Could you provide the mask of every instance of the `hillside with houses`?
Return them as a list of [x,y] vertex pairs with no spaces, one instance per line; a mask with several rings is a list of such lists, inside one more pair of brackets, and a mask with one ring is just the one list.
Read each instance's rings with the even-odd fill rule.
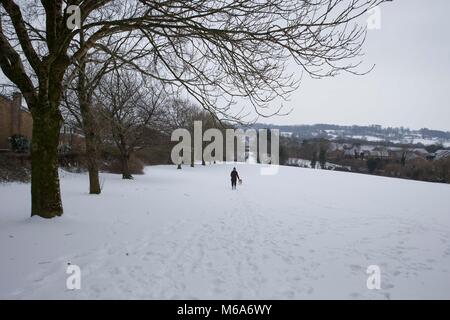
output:
[[450,148],[450,132],[425,128],[415,130],[404,127],[383,127],[379,125],[360,126],[356,125],[346,126],[330,124],[300,125],[278,125],[257,123],[253,127],[257,129],[264,128],[268,128],[279,129],[282,135],[286,137],[293,137],[305,139],[315,139],[319,138],[337,141],[342,141],[351,140],[369,143],[381,143],[385,145],[413,145],[417,146],[440,145],[446,148]]
[[317,125],[281,126],[257,124],[254,128],[259,129],[263,128],[280,129],[280,163],[285,165],[312,168],[316,168],[363,173],[425,181],[450,183],[450,133],[436,130],[424,129],[414,131],[406,128],[383,128],[379,126],[353,126]]

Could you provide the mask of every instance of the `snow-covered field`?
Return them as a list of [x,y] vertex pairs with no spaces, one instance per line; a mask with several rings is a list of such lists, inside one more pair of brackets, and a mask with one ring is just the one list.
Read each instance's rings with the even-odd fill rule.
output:
[[400,139],[389,139],[389,141],[398,144],[423,144],[424,146],[435,145],[441,145],[445,148],[446,148],[450,147],[450,141],[448,140],[441,139],[435,138],[431,138],[411,137],[405,137],[405,138],[398,140]]
[[[339,172],[286,167],[281,167],[278,175],[262,176],[258,165],[237,165],[244,182],[235,192],[229,186],[230,165],[199,166],[177,170],[172,166],[146,167],[146,174],[131,181],[122,181],[118,175],[103,174],[104,186],[102,196],[87,195],[87,175],[62,173],[62,192],[65,209],[64,217],[54,219],[29,218],[30,206],[29,184],[0,184],[0,298],[53,298],[72,299],[95,298],[254,299],[278,298],[291,299],[383,299],[450,298],[450,185],[427,183]],[[81,267],[81,290],[67,290],[66,284],[68,262]],[[369,290],[366,286],[366,267],[377,264],[381,270],[381,290]]]

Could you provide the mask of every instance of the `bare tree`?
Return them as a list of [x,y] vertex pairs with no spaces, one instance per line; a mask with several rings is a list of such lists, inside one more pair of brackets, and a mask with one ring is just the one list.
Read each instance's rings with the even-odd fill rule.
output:
[[[171,99],[166,103],[163,116],[165,125],[164,127],[167,133],[169,133],[175,129],[182,128],[188,130],[192,138],[194,135],[194,125],[196,121],[200,121],[202,126],[202,133],[209,129],[213,128],[222,131],[223,136],[225,136],[226,129],[231,129],[235,127],[232,124],[226,121],[217,121],[217,115],[203,109],[199,105],[194,103],[187,99],[177,97]],[[191,140],[191,155],[190,166],[194,167],[195,163],[194,146],[194,142]],[[202,140],[202,151],[208,144],[208,142]],[[202,165],[206,165],[205,160],[202,153]],[[214,160],[224,161],[224,158],[220,159],[218,158]],[[179,170],[182,165],[178,165]]]
[[[78,127],[82,128],[85,136],[86,151],[85,154],[89,176],[89,190],[90,194],[100,194],[101,192],[99,177],[98,152],[100,136],[98,131],[100,126],[93,106],[94,94],[100,82],[104,76],[121,67],[114,59],[114,56],[106,55],[100,49],[96,48],[82,57],[71,67],[65,77],[62,103],[64,117],[74,119]],[[106,42],[110,52],[114,52],[120,47],[121,43],[110,38]],[[81,30],[80,35],[80,45],[84,44],[84,34]]]
[[149,82],[138,74],[128,71],[115,70],[114,72],[104,77],[98,88],[98,92],[96,96],[101,116],[107,122],[110,129],[111,137],[119,151],[122,165],[122,175],[123,179],[132,179],[129,167],[129,161],[132,154],[141,149],[148,146],[149,142],[146,135],[149,134],[151,129],[158,126],[158,121],[160,121],[165,101],[165,94],[163,88],[154,82]]
[[[325,0],[309,1],[287,0],[231,0],[227,1],[211,0],[173,1],[155,0],[30,0],[0,0],[0,66],[3,72],[21,91],[33,116],[32,169],[32,214],[50,218],[63,213],[57,167],[57,146],[62,119],[59,107],[63,90],[63,77],[70,65],[75,63],[106,38],[112,36],[127,40],[129,49],[117,56],[142,72],[166,82],[182,87],[204,107],[223,117],[228,116],[231,105],[238,96],[248,99],[259,114],[269,116],[268,103],[277,97],[284,97],[297,87],[296,71],[289,75],[286,69],[291,57],[306,72],[314,77],[331,76],[343,71],[354,72],[365,36],[365,27],[353,23],[370,8],[385,0]],[[66,9],[72,5],[79,5],[82,19],[82,28],[71,30],[66,27],[70,15]],[[153,64],[165,67],[158,70],[147,69],[149,55]],[[82,29],[85,39],[78,48],[73,50]],[[234,117],[239,118],[243,113],[237,113]]]

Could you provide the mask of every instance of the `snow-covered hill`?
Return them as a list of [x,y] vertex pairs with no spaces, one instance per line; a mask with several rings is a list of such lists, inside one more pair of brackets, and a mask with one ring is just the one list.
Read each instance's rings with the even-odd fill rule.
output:
[[[450,185],[445,185],[328,171],[282,167],[277,175],[262,176],[258,165],[237,165],[238,170],[245,183],[233,192],[229,184],[230,165],[215,165],[177,170],[172,166],[146,167],[146,174],[131,181],[122,181],[118,175],[103,174],[104,183],[102,196],[87,195],[87,175],[66,173],[62,174],[62,192],[65,209],[64,216],[50,221],[28,216],[30,211],[30,193],[28,184],[0,184],[0,298],[163,298],[239,299],[292,298],[384,299],[413,298],[450,298]],[[67,290],[66,284],[68,262],[81,268],[81,290]],[[381,270],[381,290],[369,290],[366,285],[368,265],[378,265]]]

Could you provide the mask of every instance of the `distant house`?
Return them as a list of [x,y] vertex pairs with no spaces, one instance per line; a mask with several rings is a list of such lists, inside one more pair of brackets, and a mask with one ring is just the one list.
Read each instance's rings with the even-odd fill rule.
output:
[[356,158],[360,156],[360,145],[356,144],[355,144],[350,147],[344,145],[344,157],[347,158]]
[[390,158],[398,160],[402,159],[404,157],[406,161],[409,161],[419,159],[430,159],[430,156],[434,156],[428,152],[425,148],[408,148],[408,149],[401,147],[389,147],[388,149],[390,154]]
[[423,159],[430,159],[430,154],[426,149],[422,148],[416,148],[409,150],[409,151],[406,156],[406,160]]
[[430,153],[424,148],[415,148],[411,150],[418,155],[423,155],[421,156],[425,157]]
[[365,159],[370,157],[371,158],[388,158],[389,156],[389,152],[387,148],[383,147],[378,147],[371,145],[365,145],[355,144],[350,147],[346,146],[344,146],[344,157],[348,158],[352,158]]
[[355,149],[351,148],[349,149],[345,149],[344,152],[344,157],[347,158],[354,158],[355,156]]
[[32,126],[33,122],[31,114],[26,108],[22,106],[22,95],[19,93],[14,93],[11,100],[0,94],[0,149],[6,150],[10,150],[10,143],[9,138],[15,134],[22,135],[31,140],[32,134]]
[[405,156],[405,160],[408,161],[419,159],[423,159],[425,158],[421,156],[421,154],[413,152],[407,152]]
[[281,132],[280,135],[281,137],[285,137],[289,138],[293,136],[293,133],[291,132]]
[[370,157],[377,158],[385,159],[389,158],[390,155],[388,149],[384,147],[377,147],[370,151]]
[[439,150],[435,152],[435,155],[434,160],[438,160],[445,159],[449,157],[450,157],[450,150]]

